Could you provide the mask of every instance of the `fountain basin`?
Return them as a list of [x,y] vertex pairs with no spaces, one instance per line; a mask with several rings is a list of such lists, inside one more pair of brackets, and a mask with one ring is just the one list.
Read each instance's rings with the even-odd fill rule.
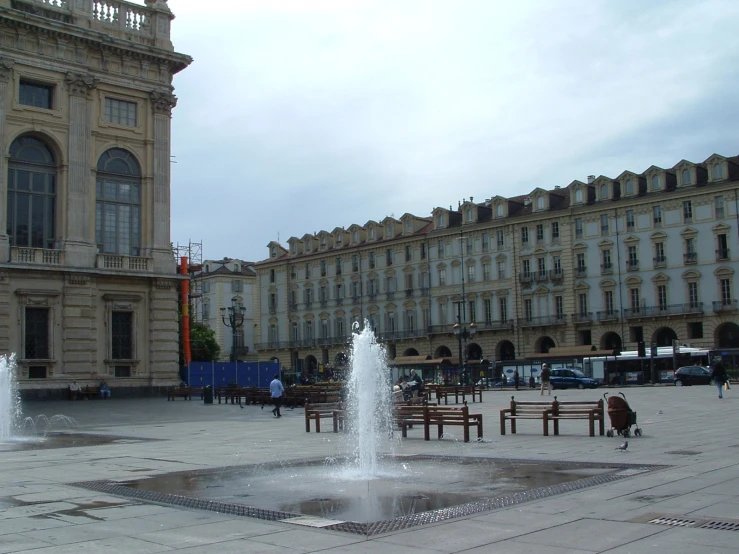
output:
[[106,435],[59,432],[50,432],[43,435],[19,435],[0,440],[0,452],[25,451],[77,447],[96,446],[110,444],[118,444],[147,441],[152,439]]
[[317,459],[170,473],[137,480],[88,482],[75,485],[106,493],[257,518],[282,521],[370,535],[463,516],[604,483],[653,470],[662,466],[631,466],[624,464],[606,464],[441,456],[395,456],[381,458],[377,477],[370,479],[355,479],[338,465],[326,465],[326,459]]

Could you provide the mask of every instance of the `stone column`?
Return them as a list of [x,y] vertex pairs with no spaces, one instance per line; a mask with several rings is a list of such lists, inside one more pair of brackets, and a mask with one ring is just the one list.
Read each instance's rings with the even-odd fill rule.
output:
[[149,359],[148,367],[141,368],[142,376],[149,370],[148,378],[152,386],[172,385],[178,383],[179,351],[179,329],[177,280],[155,278],[151,281],[152,285],[150,294],[149,315]]
[[170,146],[171,110],[176,104],[177,98],[169,91],[152,91],[151,100],[154,116],[153,126],[154,138],[153,165],[153,215],[151,241],[151,252],[154,262],[154,271],[158,273],[175,273],[175,264],[170,241]]
[[65,80],[68,86],[70,123],[69,130],[69,150],[66,222],[67,226],[63,233],[66,264],[79,267],[95,267],[96,247],[94,236],[90,236],[94,227],[91,223],[94,214],[91,190],[91,143],[92,109],[91,94],[98,80],[91,75],[67,73]]
[[2,199],[0,213],[0,262],[5,262],[9,261],[10,255],[9,238],[6,233],[7,229],[6,219],[7,209],[5,205],[7,197],[7,180],[6,152],[7,146],[5,142],[6,132],[7,98],[7,86],[11,79],[12,69],[14,61],[5,57],[0,57],[0,199]]

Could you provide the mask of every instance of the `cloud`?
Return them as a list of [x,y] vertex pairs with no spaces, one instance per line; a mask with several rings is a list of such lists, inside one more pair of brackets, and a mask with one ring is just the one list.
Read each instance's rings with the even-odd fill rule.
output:
[[206,11],[198,0],[169,1],[177,16],[172,25],[176,49],[194,56],[196,62],[174,79],[180,101],[174,113],[173,126],[172,235],[174,241],[203,240],[206,257],[266,258],[265,245],[279,234],[280,239],[408,212],[427,217],[435,205],[455,205],[462,197],[524,194],[538,186],[564,185],[593,173],[616,175],[626,168],[641,170],[654,163],[669,166],[684,158],[700,161],[708,151],[734,155],[735,127],[726,113],[739,80],[737,72],[739,5],[729,0],[689,1],[578,1],[507,3],[481,0],[331,1],[223,1]]

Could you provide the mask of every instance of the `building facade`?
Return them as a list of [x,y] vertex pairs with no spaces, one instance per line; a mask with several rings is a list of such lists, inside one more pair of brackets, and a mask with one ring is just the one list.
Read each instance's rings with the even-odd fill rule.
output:
[[674,340],[697,347],[739,347],[739,332],[736,294],[739,246],[739,157],[712,156],[700,164],[683,160],[671,169],[652,167],[639,174],[626,171],[616,178],[593,177],[549,190],[537,188],[527,195],[510,198],[496,196],[477,204],[472,197],[454,209],[436,208],[429,218],[406,215],[289,239],[287,248],[275,242],[268,244],[269,258],[256,265],[259,293],[254,305],[259,316],[257,349],[261,360],[276,358],[290,371],[313,371],[320,365],[337,366],[345,359],[347,339],[354,323],[369,322],[394,356],[426,355],[456,361],[458,341],[452,327],[458,320],[465,328],[474,321],[477,333],[466,344],[463,357],[473,360],[518,360],[559,347],[592,344],[601,349],[635,350],[639,341],[665,346]]
[[[225,258],[221,260],[205,260],[202,265],[202,270],[193,275],[192,284],[192,293],[200,298],[194,314],[196,320],[213,329],[220,348],[220,360],[226,361],[234,357],[239,361],[255,361],[256,357],[254,348],[256,319],[254,313],[254,299],[256,295],[256,274],[253,263],[237,259]],[[235,321],[230,320],[229,307],[241,316]],[[230,326],[235,323],[235,327]]]
[[116,0],[0,0],[0,151],[0,197],[5,201],[0,219],[0,353],[17,353],[20,389],[28,396],[65,388],[73,379],[88,385],[106,378],[114,391],[176,383],[178,368],[178,339],[177,276],[170,238],[170,137],[171,109],[176,105],[171,78],[191,62],[189,57],[175,52],[169,37],[173,16],[165,0],[147,0],[144,6]]

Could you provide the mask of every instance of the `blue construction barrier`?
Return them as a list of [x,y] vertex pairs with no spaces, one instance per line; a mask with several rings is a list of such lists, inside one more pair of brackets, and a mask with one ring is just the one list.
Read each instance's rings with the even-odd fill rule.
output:
[[251,387],[267,388],[276,374],[281,374],[280,362],[191,362],[186,370],[187,376],[186,381],[190,386],[197,387],[212,386],[216,388],[234,383],[240,386]]

